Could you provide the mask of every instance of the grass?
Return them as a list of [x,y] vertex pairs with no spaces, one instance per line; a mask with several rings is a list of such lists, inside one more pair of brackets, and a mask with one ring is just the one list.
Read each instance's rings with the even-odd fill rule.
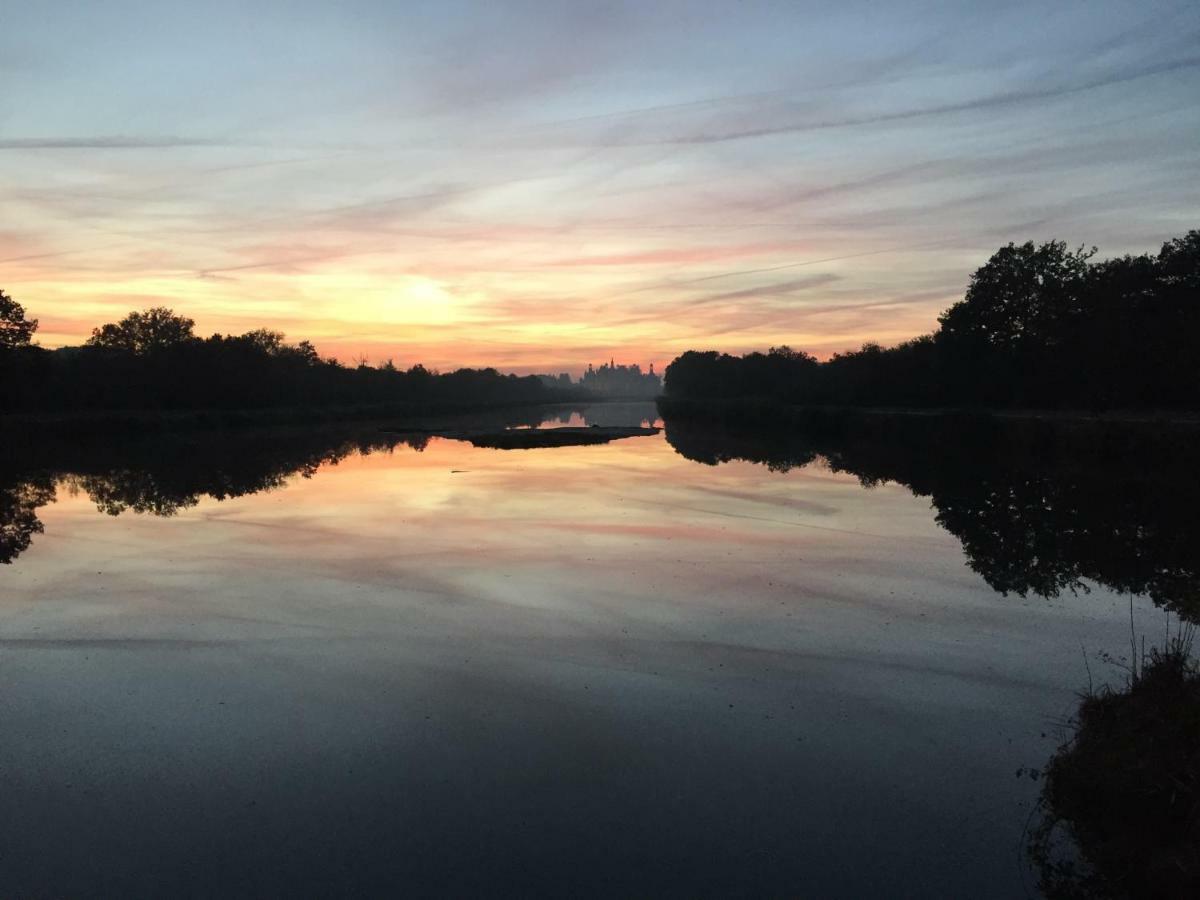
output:
[[1168,898],[1200,896],[1200,668],[1192,654],[1195,626],[1186,625],[1163,646],[1132,657],[1124,689],[1091,691],[1081,699],[1071,739],[1056,752],[1043,771],[1042,820],[1031,833],[1029,852],[1040,873],[1040,889],[1050,898]]

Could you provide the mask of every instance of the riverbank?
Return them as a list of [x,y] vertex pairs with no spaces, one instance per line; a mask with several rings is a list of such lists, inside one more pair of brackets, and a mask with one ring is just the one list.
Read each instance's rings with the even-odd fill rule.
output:
[[717,427],[734,433],[815,438],[833,437],[841,441],[885,442],[936,448],[940,442],[958,452],[987,453],[1011,452],[1070,455],[1076,462],[1095,457],[1109,462],[1130,460],[1130,454],[1159,459],[1193,453],[1200,435],[1200,413],[1178,411],[1116,411],[1104,413],[1058,410],[838,407],[798,406],[759,400],[700,400],[661,397],[655,403],[668,427],[700,425]]
[[1200,670],[1192,653],[1195,626],[1185,626],[1162,647],[1134,655],[1128,683],[1122,691],[1105,688],[1085,694],[1073,721],[1074,733],[1042,770],[1041,820],[1030,836],[1029,851],[1039,873],[1039,886],[1048,898],[1101,897],[1195,897],[1200,889]]
[[[583,450],[500,452],[447,440],[342,455],[303,428],[263,432],[197,432],[128,453],[82,446],[54,462],[57,477],[38,498],[19,481],[13,494],[44,526],[0,573],[7,616],[0,764],[8,778],[0,828],[8,893],[86,895],[89,883],[129,896],[149,882],[158,893],[385,892],[398,883],[424,884],[430,893],[487,893],[489,884],[512,883],[533,895],[552,893],[579,871],[601,873],[597,894],[886,896],[899,883],[918,896],[1021,897],[1018,846],[1039,785],[1012,775],[1055,751],[1044,721],[1071,706],[1084,672],[1077,647],[1118,647],[1128,625],[1128,600],[1099,589],[1047,602],[1000,596],[970,570],[958,540],[944,534],[929,499],[812,469],[783,475],[758,466],[697,466],[651,436]],[[1152,629],[1162,614],[1138,598],[1138,628]],[[1024,547],[1000,538],[996,558]],[[195,773],[221,772],[217,789]],[[342,882],[322,879],[331,859]]]
[[26,436],[40,439],[136,436],[204,431],[349,424],[382,420],[412,424],[464,415],[495,414],[506,420],[515,418],[523,422],[522,411],[553,409],[572,409],[595,403],[589,398],[544,402],[492,404],[480,403],[402,403],[309,407],[280,407],[251,409],[148,410],[110,410],[0,414],[0,439],[11,440]]
[[597,445],[632,437],[657,435],[661,429],[654,427],[592,425],[588,427],[517,428],[498,431],[483,429],[466,429],[418,430],[398,428],[388,429],[383,433],[404,437],[438,437],[468,442],[477,447],[506,450],[542,449],[575,446]]
[[909,407],[806,406],[755,399],[733,400],[680,398],[664,396],[655,399],[660,412],[681,416],[715,418],[727,421],[768,422],[793,421],[799,423],[855,418],[899,418],[967,420],[1035,421],[1059,424],[1118,424],[1200,428],[1200,412],[1173,410],[1119,410],[1103,412],[1076,410],[1015,409],[956,407],[919,408]]

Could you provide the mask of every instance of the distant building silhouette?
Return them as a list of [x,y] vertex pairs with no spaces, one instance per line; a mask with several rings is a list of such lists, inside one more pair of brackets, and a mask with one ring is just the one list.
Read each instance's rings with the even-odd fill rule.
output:
[[643,372],[639,364],[625,365],[617,365],[614,358],[608,363],[595,368],[590,364],[580,380],[580,385],[586,389],[600,395],[612,397],[655,397],[661,392],[662,382],[660,376],[654,372],[653,363],[647,372]]
[[644,373],[639,364],[617,365],[614,357],[609,362],[596,367],[590,364],[578,382],[572,382],[569,373],[551,374],[541,374],[537,376],[546,387],[569,388],[576,385],[605,398],[646,399],[657,397],[662,392],[662,377],[654,371],[653,362]]

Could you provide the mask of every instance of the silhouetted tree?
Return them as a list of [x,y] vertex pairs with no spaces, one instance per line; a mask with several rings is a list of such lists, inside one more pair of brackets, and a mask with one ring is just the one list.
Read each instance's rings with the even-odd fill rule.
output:
[[38,508],[53,501],[55,497],[54,481],[47,476],[34,474],[15,478],[6,478],[0,484],[0,564],[10,563],[30,546],[33,534],[41,534],[45,528],[35,513]]
[[238,335],[214,334],[204,340],[195,336],[193,321],[164,308],[152,308],[95,329],[86,346],[0,354],[0,383],[10,389],[0,392],[0,410],[209,410],[358,408],[363,412],[393,405],[419,405],[428,413],[440,408],[551,402],[574,399],[570,387],[546,386],[538,378],[503,375],[494,369],[465,369],[439,375],[417,364],[404,373],[391,363],[373,367],[364,360],[352,368],[322,357],[310,341],[289,344],[281,332],[261,328]]
[[887,349],[873,342],[820,363],[785,347],[736,357],[714,352],[686,351],[666,368],[665,391],[673,397],[747,401],[766,400],[802,405],[882,406],[937,406],[941,405],[1106,408],[1200,407],[1200,353],[1195,352],[1195,336],[1200,328],[1200,230],[1165,243],[1157,257],[1147,255],[1092,262],[1095,249],[1069,249],[1064,242],[1010,244],[1000,249],[972,275],[965,298],[942,313],[938,332]]
[[318,352],[313,344],[307,340],[302,340],[294,346],[284,347],[284,354],[306,365],[318,365],[321,361]]
[[38,327],[38,320],[27,318],[23,307],[0,289],[0,351],[21,348],[29,346],[32,336]]
[[1038,246],[1030,242],[1017,246],[1011,243],[997,252],[973,274],[964,300],[953,305],[940,317],[941,337],[948,341],[963,341],[978,350],[1017,353],[1031,349],[1038,351],[1058,345],[1070,324],[1083,312],[1089,261],[1096,249],[1069,251],[1063,242],[1051,241]]
[[943,347],[966,398],[990,404],[1020,403],[1042,405],[1061,396],[1060,374],[1067,359],[1063,356],[1079,329],[1087,308],[1089,261],[1096,249],[1069,250],[1064,242],[1052,241],[1039,245],[1029,242],[1003,247],[972,275],[964,300],[953,305],[939,318],[940,328],[936,338]]
[[285,336],[282,332],[261,328],[246,333],[232,340],[242,342],[255,351],[265,355],[278,355],[284,348]]
[[140,312],[133,312],[117,323],[109,323],[93,330],[87,345],[104,349],[124,351],[136,354],[144,354],[173,349],[195,340],[193,319],[176,315],[170,308],[156,307]]
[[[356,453],[391,452],[403,446],[420,453],[429,442],[429,434],[398,435],[383,433],[374,422],[368,425],[294,429],[215,430],[149,438],[138,436],[106,436],[99,440],[55,440],[49,437],[6,441],[11,435],[0,435],[0,563],[10,563],[29,547],[34,537],[45,530],[36,510],[56,499],[56,484],[87,495],[100,512],[114,516],[130,513],[170,517],[207,499],[220,500],[281,488],[293,477],[310,478],[323,466],[332,465]],[[497,409],[477,414],[477,420],[498,429],[539,423],[542,413],[525,409]]]
[[1168,241],[1162,246],[1158,259],[1159,277],[1165,287],[1182,291],[1194,292],[1200,289],[1200,230],[1190,230],[1185,236]]
[[[672,402],[660,403],[667,441],[684,457],[712,465],[738,458],[763,464],[779,472],[823,457],[831,469],[852,474],[866,487],[894,481],[931,500],[938,524],[961,541],[967,564],[998,592],[1053,597],[1098,583],[1118,592],[1140,594],[1192,621],[1200,620],[1200,483],[1192,472],[1200,441],[1188,433],[1168,436],[1149,461],[1146,436],[1132,431],[1121,437],[1099,431],[1053,430],[1046,433],[1015,422],[929,419],[904,416],[845,416],[816,413],[782,425],[769,411],[757,421],[673,414]],[[1081,448],[1107,446],[1113,458],[1085,458]]]

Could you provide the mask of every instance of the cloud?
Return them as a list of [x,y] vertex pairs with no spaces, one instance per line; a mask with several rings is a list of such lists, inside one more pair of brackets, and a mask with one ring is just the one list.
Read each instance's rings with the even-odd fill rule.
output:
[[793,241],[726,246],[669,248],[559,259],[541,263],[539,267],[555,268],[570,267],[597,267],[703,263],[718,260],[781,252],[798,249],[800,245]]
[[827,263],[837,262],[865,257],[904,252],[941,246],[949,243],[951,238],[918,244],[914,244],[821,258],[752,269],[734,270],[687,279],[680,279],[643,286],[623,293],[628,294],[679,287],[732,277],[772,272]]
[[[109,15],[85,23],[51,21],[9,39],[39,65],[0,100],[0,202],[22,241],[0,238],[2,279],[35,314],[71,314],[86,297],[101,322],[152,296],[215,326],[244,310],[242,327],[288,322],[287,331],[376,356],[389,344],[443,366],[471,361],[563,366],[615,353],[664,362],[686,346],[763,347],[784,341],[816,350],[907,337],[925,329],[993,248],[1010,240],[1058,238],[1101,245],[1106,253],[1147,251],[1194,223],[1197,126],[1195,16],[1104,1],[1087,14],[1038,10],[1042,28],[1029,28],[1031,10],[990,5],[908,12],[847,4],[819,11],[749,3],[697,17],[671,4],[504,7],[373,3],[354,17],[330,7],[314,20],[246,7],[243,43],[214,44],[209,35],[178,34],[174,0],[165,0],[160,34],[143,27],[133,36]],[[384,302],[415,276],[434,280],[455,298],[452,323],[437,331],[389,321]],[[122,40],[117,54],[94,31]],[[217,70],[206,47],[225,53]]]
[[627,143],[705,144],[772,136],[895,122],[1010,106],[1067,96],[1142,79],[1200,67],[1200,57],[1189,57],[1129,71],[1114,73],[1077,84],[1043,88],[1029,88],[1004,92],[972,100],[863,116],[804,121],[767,125],[759,127],[693,133],[651,141],[632,141]]
[[755,298],[788,295],[833,283],[840,280],[842,276],[830,272],[771,284],[708,295],[687,301],[688,306],[696,306],[738,299]]
[[0,150],[86,149],[161,149],[207,147],[245,146],[242,142],[225,139],[215,139],[167,135],[163,136],[133,136],[111,135],[112,136],[52,137],[0,138]]

